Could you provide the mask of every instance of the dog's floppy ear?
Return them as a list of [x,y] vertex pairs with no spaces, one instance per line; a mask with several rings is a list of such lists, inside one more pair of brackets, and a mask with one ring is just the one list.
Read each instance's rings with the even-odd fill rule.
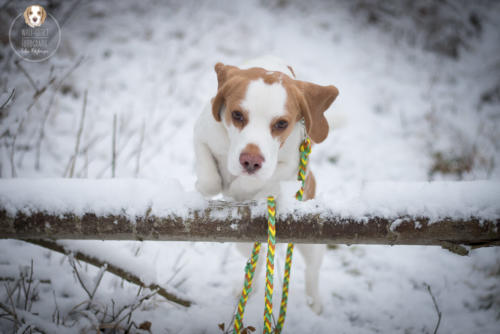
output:
[[217,76],[218,84],[218,90],[216,96],[212,100],[212,112],[214,117],[216,121],[221,121],[221,117],[220,112],[222,107],[224,103],[224,85],[227,81],[233,71],[238,69],[237,67],[229,65],[225,65],[219,62],[214,67]]
[[28,14],[29,10],[30,10],[31,6],[28,6],[25,10],[23,16],[24,14],[25,23],[29,25],[30,25]]
[[217,75],[218,83],[218,89],[222,89],[221,88],[228,79],[230,77],[231,73],[238,69],[237,67],[229,65],[225,65],[222,63],[218,62],[214,67],[215,71]]
[[313,142],[320,143],[327,138],[329,129],[328,123],[323,113],[328,109],[339,93],[338,89],[334,85],[324,86],[302,81],[296,81],[299,88],[303,95],[303,99],[298,100],[305,122],[306,132]]
[[214,119],[218,122],[222,121],[221,120],[221,109],[224,103],[224,97],[223,92],[219,89],[216,96],[212,99],[212,112]]
[[40,6],[42,13],[41,21],[40,24],[43,24],[45,21],[47,14],[45,9],[44,8]]

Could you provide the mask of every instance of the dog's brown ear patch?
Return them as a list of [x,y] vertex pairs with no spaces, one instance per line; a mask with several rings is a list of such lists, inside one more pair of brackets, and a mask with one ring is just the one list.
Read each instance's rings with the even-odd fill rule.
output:
[[32,6],[28,6],[25,10],[23,16],[24,14],[25,23],[28,24],[29,24],[29,20],[28,13],[31,7]]
[[320,143],[327,138],[329,129],[328,123],[324,115],[324,113],[330,106],[339,94],[338,90],[334,85],[324,86],[302,81],[297,81],[299,89],[300,89],[304,97],[303,101],[299,101],[303,116],[305,121],[306,131],[314,143]]
[[221,88],[228,79],[233,71],[238,69],[237,67],[229,65],[225,65],[222,63],[218,62],[214,67],[215,71],[217,75],[218,83],[218,89],[222,89]]
[[212,100],[212,112],[214,119],[218,122],[222,121],[221,120],[221,110],[222,106],[224,103],[224,98],[223,94],[221,90],[219,90],[216,95]]
[[213,67],[217,75],[218,85],[218,90],[216,96],[212,100],[212,110],[213,116],[216,121],[221,121],[221,117],[220,112],[222,107],[225,102],[224,93],[224,85],[235,71],[239,69],[234,66],[229,65],[225,65],[219,62]]
[[42,7],[40,7],[42,12],[42,15],[40,24],[43,24],[45,21],[47,15],[46,10]]

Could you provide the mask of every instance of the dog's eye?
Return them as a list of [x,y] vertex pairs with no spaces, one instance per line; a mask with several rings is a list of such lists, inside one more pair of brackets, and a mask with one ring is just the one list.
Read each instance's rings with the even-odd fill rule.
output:
[[232,117],[235,121],[239,122],[243,122],[244,121],[244,117],[242,113],[239,111],[232,111]]
[[284,120],[281,120],[277,121],[274,125],[274,129],[279,130],[283,130],[287,128],[288,126],[288,122]]
[[30,10],[29,15],[32,15],[34,13],[31,11]]
[[42,13],[39,11],[36,13],[39,15]]

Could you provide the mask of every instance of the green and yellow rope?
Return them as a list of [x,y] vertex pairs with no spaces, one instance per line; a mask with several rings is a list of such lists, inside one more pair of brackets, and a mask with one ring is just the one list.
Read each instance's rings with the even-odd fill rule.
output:
[[264,334],[272,334],[272,321],[273,305],[272,301],[273,293],[274,268],[275,246],[276,241],[275,237],[276,233],[275,226],[275,215],[276,213],[275,200],[273,196],[269,196],[267,199],[268,215],[268,249],[267,254],[266,277],[265,299],[264,322]]
[[288,294],[291,269],[292,260],[294,245],[293,243],[288,243],[286,256],[284,276],[282,293],[280,309],[280,312],[276,329],[276,333],[281,333],[284,323],[286,315],[287,309]]
[[[290,276],[294,245],[293,243],[288,243],[286,255],[285,267],[283,285],[279,319],[276,328],[276,333],[280,334],[283,328],[285,320],[287,310],[287,306]],[[296,200],[303,201],[303,196],[307,171],[308,158],[311,152],[311,141],[307,136],[302,143],[300,147],[300,156],[298,176],[298,180],[301,181],[301,188],[297,191],[296,196]]]
[[[266,272],[265,303],[264,318],[264,334],[269,334],[273,333],[272,327],[273,311],[273,305],[272,301],[273,293],[274,269],[274,264],[276,237],[276,230],[275,226],[276,218],[276,204],[273,196],[267,197],[268,221],[268,246]],[[245,268],[245,277],[243,290],[238,305],[237,313],[235,317],[233,334],[240,334],[243,328],[243,316],[248,296],[251,291],[252,282],[261,246],[261,242],[256,242],[253,247],[252,254]],[[287,247],[281,304],[279,318],[274,333],[281,333],[286,316],[290,276],[294,245],[293,243],[289,243]],[[298,180],[301,181],[301,187],[296,194],[297,200],[302,201],[303,197],[307,169],[308,157],[311,151],[311,141],[307,137],[300,146],[300,158],[298,176]]]
[[300,156],[298,176],[298,180],[301,181],[301,188],[297,191],[296,196],[296,200],[303,201],[303,196],[307,171],[308,158],[311,151],[311,140],[307,137],[303,142],[300,147]]
[[244,285],[240,299],[238,305],[237,313],[235,317],[234,326],[234,332],[239,334],[243,326],[243,317],[249,293],[251,292],[253,277],[255,272],[257,261],[258,261],[261,244],[260,242],[255,242],[253,248],[251,256],[247,263],[245,267],[245,274]]

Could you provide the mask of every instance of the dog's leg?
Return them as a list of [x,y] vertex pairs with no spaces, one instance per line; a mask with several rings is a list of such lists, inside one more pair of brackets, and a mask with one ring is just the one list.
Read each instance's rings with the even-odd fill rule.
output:
[[222,188],[222,180],[215,160],[206,143],[200,142],[195,142],[196,169],[197,179],[195,187],[203,195],[207,197],[213,196],[221,192]]
[[322,310],[322,303],[319,291],[319,273],[323,257],[326,251],[326,245],[298,244],[295,246],[297,246],[304,259],[306,265],[305,276],[305,289],[307,297],[307,301],[312,310],[317,314],[321,314]]

